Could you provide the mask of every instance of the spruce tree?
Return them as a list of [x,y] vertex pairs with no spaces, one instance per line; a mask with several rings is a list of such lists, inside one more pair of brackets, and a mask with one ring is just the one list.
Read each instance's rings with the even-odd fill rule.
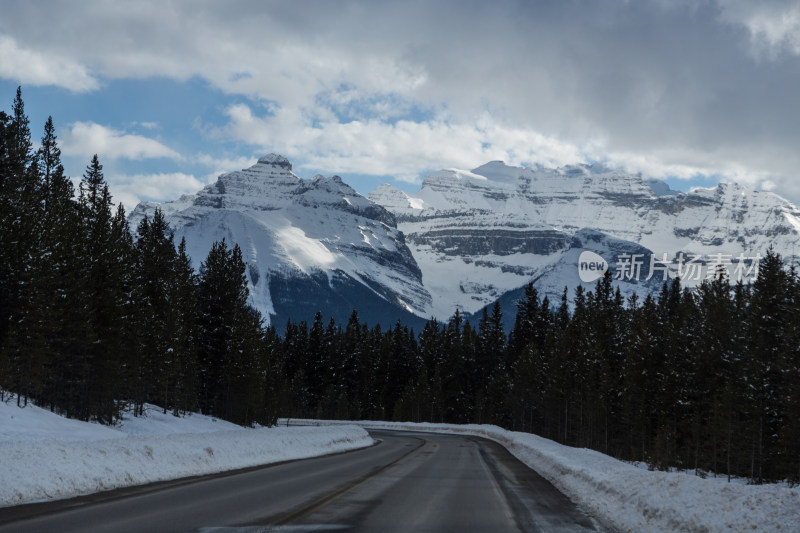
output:
[[171,299],[171,308],[172,332],[171,339],[175,368],[172,398],[174,414],[195,410],[197,404],[196,393],[197,362],[196,355],[197,329],[196,325],[197,307],[197,277],[186,251],[186,241],[182,238],[178,248],[178,254],[172,268]]
[[[258,388],[262,382],[264,354],[262,318],[247,302],[249,294],[245,272],[246,268],[239,245],[229,250],[224,240],[213,244],[206,261],[201,264],[198,297],[199,308],[198,321],[198,364],[199,405],[202,412],[245,424],[264,420],[263,399]],[[303,334],[306,344],[308,335],[307,330]]]
[[152,221],[145,215],[137,229],[137,236],[133,286],[135,306],[134,312],[138,341],[132,359],[130,380],[133,385],[134,414],[141,414],[144,403],[149,402],[162,406],[165,411],[174,407],[175,402],[171,395],[175,388],[179,367],[174,336],[178,321],[177,315],[186,311],[175,306],[177,266],[178,257],[171,232],[161,211],[156,209]]
[[84,236],[71,180],[65,176],[52,118],[49,116],[37,155],[43,179],[44,192],[41,248],[40,287],[44,300],[41,311],[47,355],[44,386],[39,403],[54,411],[67,412],[74,410],[69,385],[72,376],[72,362],[81,343],[80,338],[84,333],[78,324],[89,319],[84,314],[85,309],[80,303],[84,288],[80,280],[81,250]]
[[325,326],[321,312],[317,310],[309,332],[309,339],[308,348],[305,354],[302,354],[304,359],[302,365],[306,370],[306,374],[312,378],[309,384],[309,403],[315,408],[317,408],[326,389],[329,383],[329,369],[330,365],[326,335],[325,330]]
[[695,468],[717,472],[721,471],[727,445],[727,435],[730,416],[726,409],[728,402],[728,385],[736,378],[732,367],[734,346],[730,331],[730,321],[734,313],[729,282],[723,270],[718,271],[713,281],[704,281],[698,289],[699,324],[701,331],[694,349],[695,358],[694,379],[690,384],[692,401],[692,416],[691,420],[695,453]]
[[760,263],[757,278],[753,284],[749,315],[748,356],[746,368],[748,398],[751,408],[749,433],[752,459],[750,477],[758,483],[776,478],[776,471],[781,460],[778,437],[785,413],[781,396],[785,388],[783,371],[787,364],[788,348],[785,344],[789,313],[787,297],[791,294],[789,278],[779,254],[770,248]]
[[79,411],[77,417],[83,419],[94,419],[107,424],[113,423],[120,413],[115,396],[120,389],[121,371],[120,356],[122,349],[124,314],[124,303],[122,279],[126,266],[119,263],[118,247],[123,244],[119,240],[126,237],[119,226],[124,224],[124,210],[114,226],[111,198],[99,159],[95,154],[81,179],[79,201],[85,239],[81,255],[86,286],[89,322],[93,339],[78,363],[78,383]]
[[43,278],[45,274],[42,262],[43,218],[43,201],[44,189],[35,154],[32,149],[31,135],[20,87],[12,105],[12,116],[1,116],[3,132],[0,159],[2,175],[0,183],[0,268],[0,314],[0,341],[0,358],[9,373],[3,385],[17,391],[17,403],[22,405],[40,393],[43,386],[42,368],[46,361],[46,353],[43,309],[45,304]]

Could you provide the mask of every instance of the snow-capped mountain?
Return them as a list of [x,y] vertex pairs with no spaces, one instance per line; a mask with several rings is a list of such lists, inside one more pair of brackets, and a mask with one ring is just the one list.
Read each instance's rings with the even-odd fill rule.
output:
[[370,323],[393,324],[398,318],[416,326],[431,315],[446,321],[457,308],[468,316],[500,298],[509,324],[522,287],[531,281],[555,303],[566,285],[571,290],[580,282],[589,290],[594,284],[580,279],[578,269],[585,251],[599,256],[620,279],[618,285],[625,295],[656,292],[666,276],[680,274],[687,285],[696,285],[721,263],[733,278],[752,276],[752,259],[772,245],[787,258],[800,253],[800,210],[773,193],[749,191],[733,183],[679,194],[661,182],[595,165],[557,168],[521,168],[494,161],[470,171],[450,169],[427,175],[418,194],[409,194],[384,184],[364,198],[337,177],[297,178],[287,158],[270,153],[249,169],[221,175],[217,181],[195,194],[162,204],[143,202],[131,213],[130,222],[134,230],[143,216],[161,207],[178,240],[184,236],[196,268],[204,260],[213,242],[222,239],[239,244],[247,261],[252,303],[279,328],[289,319],[310,321],[317,309],[343,323],[354,308]]
[[[604,258],[614,258],[627,255],[631,256],[648,257],[653,253],[648,249],[635,243],[615,238],[595,230],[584,228],[574,234],[566,247],[552,254],[549,263],[539,269],[531,280],[542,298],[547,297],[552,308],[560,305],[560,298],[567,287],[569,302],[571,306],[575,288],[580,284],[587,290],[593,290],[602,272],[595,270],[595,276],[586,277],[592,281],[582,281],[579,271],[579,265],[584,259],[584,254],[589,253]],[[664,268],[656,268],[651,271],[650,262],[642,262],[637,276],[622,275],[613,281],[626,299],[635,294],[641,302],[648,294],[653,295],[658,293],[669,274],[665,275]],[[513,326],[517,308],[517,302],[525,297],[525,285],[506,291],[498,298],[505,321],[506,329]],[[464,315],[474,323],[478,322],[483,309],[477,309]],[[615,264],[606,265],[615,273]]]
[[306,181],[293,174],[291,163],[282,156],[271,154],[262,158],[251,168],[225,174],[196,194],[165,203],[143,202],[130,214],[129,221],[134,230],[145,215],[152,216],[156,208],[161,208],[178,242],[184,236],[195,268],[206,258],[213,242],[225,238],[229,244],[238,243],[247,262],[252,302],[273,323],[282,328],[286,319],[309,320],[318,309],[344,323],[354,308],[371,323],[392,323],[399,318],[413,319],[430,309],[431,298],[422,283],[421,274],[391,213],[354,191],[337,176],[326,178],[320,175]]
[[[735,279],[737,274],[752,274],[751,260],[771,245],[786,257],[796,256],[800,249],[800,211],[789,202],[772,193],[749,191],[736,184],[723,184],[711,189],[697,189],[685,194],[672,191],[664,183],[596,165],[576,165],[556,169],[512,167],[496,160],[470,171],[451,169],[426,175],[420,192],[411,195],[385,184],[367,196],[393,213],[422,272],[422,281],[432,296],[430,314],[444,319],[457,307],[469,314],[533,280],[551,300],[559,295],[565,285],[573,288],[578,282],[578,257],[584,243],[594,243],[613,271],[619,257],[638,253],[646,269],[639,273],[644,281],[653,255],[660,269],[669,268],[672,276],[679,273],[688,285],[698,284],[719,262]],[[595,239],[578,238],[585,227],[606,236]],[[648,288],[639,284],[624,286],[628,293]]]

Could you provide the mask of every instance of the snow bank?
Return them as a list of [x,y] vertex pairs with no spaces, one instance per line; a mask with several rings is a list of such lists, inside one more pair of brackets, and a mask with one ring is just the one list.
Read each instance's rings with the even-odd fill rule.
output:
[[123,412],[123,419],[115,428],[128,435],[160,435],[190,433],[203,433],[242,429],[242,426],[226,421],[197,413],[187,413],[176,418],[171,412],[164,413],[162,408],[149,404],[144,404],[144,416],[135,417],[129,412]]
[[[66,498],[110,489],[225,471],[357,449],[371,445],[373,441],[364,429],[356,426],[271,428],[247,429],[200,415],[178,418],[151,411],[150,416],[122,423],[121,428],[139,434],[129,435],[119,429],[67,419],[31,405],[22,409],[0,401],[0,506]],[[190,428],[194,433],[181,433]]]
[[323,425],[354,424],[367,428],[462,434],[484,437],[500,443],[518,458],[547,479],[579,505],[585,512],[622,531],[649,532],[677,531],[726,532],[761,532],[800,531],[800,489],[779,485],[755,485],[731,484],[680,473],[648,471],[592,450],[568,447],[534,435],[504,430],[496,426],[480,425],[421,424],[361,421],[357,422],[332,421],[300,421],[292,419],[291,423],[307,423]]
[[[121,438],[127,434],[105,425],[84,422],[59,416],[47,410],[39,408],[30,403],[24,408],[17,407],[16,398],[7,396],[5,401],[0,401],[0,442],[11,441],[31,441],[50,440],[57,437],[61,440],[82,441]],[[0,468],[5,466],[0,462]]]

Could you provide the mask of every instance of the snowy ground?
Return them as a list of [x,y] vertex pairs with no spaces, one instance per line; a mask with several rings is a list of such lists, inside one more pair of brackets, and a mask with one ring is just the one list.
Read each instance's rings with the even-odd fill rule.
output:
[[146,416],[137,418],[126,416],[120,425],[113,427],[67,419],[32,405],[19,409],[13,400],[0,403],[0,506],[66,498],[121,487],[218,472],[350,450],[371,445],[373,441],[363,429],[355,426],[248,429],[198,414],[178,418],[164,413],[155,406],[147,406]]
[[687,531],[710,532],[800,532],[800,488],[790,488],[784,485],[747,485],[740,483],[721,483],[719,479],[704,478],[679,472],[674,473],[649,471],[591,450],[568,447],[531,434],[503,430],[496,426],[480,425],[421,424],[363,421],[304,421],[292,419],[290,423],[328,425],[357,424],[365,428],[375,428],[475,435],[493,440],[505,446],[510,452],[550,481],[589,514],[621,531],[640,532]]

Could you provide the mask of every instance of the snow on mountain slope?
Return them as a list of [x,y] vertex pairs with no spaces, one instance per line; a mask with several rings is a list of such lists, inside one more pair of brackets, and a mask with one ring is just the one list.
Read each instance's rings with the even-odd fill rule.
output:
[[[247,262],[252,302],[269,319],[311,319],[315,309],[323,309],[325,301],[341,301],[345,307],[332,314],[339,319],[361,305],[386,315],[385,321],[392,322],[405,314],[423,314],[430,304],[430,296],[421,282],[421,273],[396,226],[395,218],[385,209],[360,195],[336,176],[329,178],[318,176],[306,181],[294,175],[290,162],[282,156],[270,154],[248,169],[221,175],[216,182],[194,195],[187,195],[174,202],[160,203],[140,203],[128,218],[134,230],[144,215],[152,216],[156,208],[161,208],[178,241],[184,236],[195,267],[207,256],[213,242],[225,238],[228,243],[238,243]],[[308,301],[308,309],[301,312],[293,307],[298,293],[310,292],[319,298],[318,302]]]
[[[574,235],[585,227],[644,248],[648,265],[650,252],[660,259],[665,255],[673,276],[678,273],[680,259],[696,258],[699,264],[708,265],[716,254],[722,254],[732,274],[740,254],[747,262],[771,246],[788,258],[800,253],[800,212],[794,205],[772,193],[749,191],[736,184],[722,184],[712,189],[697,189],[685,194],[672,191],[656,182],[601,166],[574,165],[556,169],[539,167],[521,168],[494,161],[469,171],[449,169],[427,175],[419,192],[411,195],[384,184],[367,196],[393,213],[423,274],[423,282],[432,295],[431,314],[445,320],[457,306],[469,314],[494,301],[498,296],[538,278],[541,284],[547,279],[548,289],[576,286],[577,264],[568,253]],[[692,280],[681,270],[685,282],[691,286],[699,283],[706,272]],[[604,257],[613,271],[618,257]]]
[[[578,266],[584,252],[590,252],[608,260],[613,257],[638,255],[648,257],[653,253],[639,244],[611,237],[606,234],[588,228],[584,228],[575,233],[571,238],[567,247],[554,252],[547,257],[547,262],[543,262],[529,281],[534,283],[540,298],[548,297],[552,306],[558,306],[565,286],[571,303],[575,287],[582,285],[585,290],[594,290],[599,274],[590,281],[583,281],[580,276]],[[635,267],[626,269],[614,282],[626,299],[635,293],[641,302],[648,294],[657,294],[666,278],[664,270],[657,263],[651,275],[651,264],[643,262],[639,267],[639,276],[630,275]],[[512,328],[517,310],[517,302],[525,297],[525,285],[505,291],[498,299],[505,321],[506,328]],[[464,315],[473,323],[477,323],[482,313],[481,309]],[[608,264],[613,274],[617,277],[614,264]]]
[[[225,174],[199,192],[165,204],[141,203],[130,216],[132,227],[160,206],[178,239],[184,236],[196,267],[205,258],[213,242],[222,239],[240,244],[247,264],[253,304],[275,324],[282,325],[287,318],[310,320],[317,309],[343,322],[354,308],[373,323],[393,324],[398,318],[413,326],[431,315],[445,321],[457,308],[468,315],[502,297],[507,300],[533,279],[542,293],[557,299],[565,285],[572,289],[577,283],[577,259],[584,250],[600,254],[616,274],[622,254],[638,254],[648,267],[651,255],[667,263],[673,276],[680,274],[687,286],[697,285],[713,268],[714,258],[726,265],[731,275],[752,273],[752,260],[771,246],[789,259],[800,253],[800,212],[793,204],[771,193],[749,191],[735,184],[722,184],[712,189],[697,189],[685,194],[670,190],[664,183],[600,166],[574,165],[556,169],[540,167],[520,168],[493,161],[470,171],[451,169],[428,174],[419,193],[409,194],[384,184],[364,198],[335,176],[302,180],[292,172],[289,160],[271,153],[249,169]],[[653,283],[621,283],[625,295],[653,291]],[[599,232],[597,238],[574,240],[585,228]],[[693,259],[699,269],[688,271],[683,265]]]

